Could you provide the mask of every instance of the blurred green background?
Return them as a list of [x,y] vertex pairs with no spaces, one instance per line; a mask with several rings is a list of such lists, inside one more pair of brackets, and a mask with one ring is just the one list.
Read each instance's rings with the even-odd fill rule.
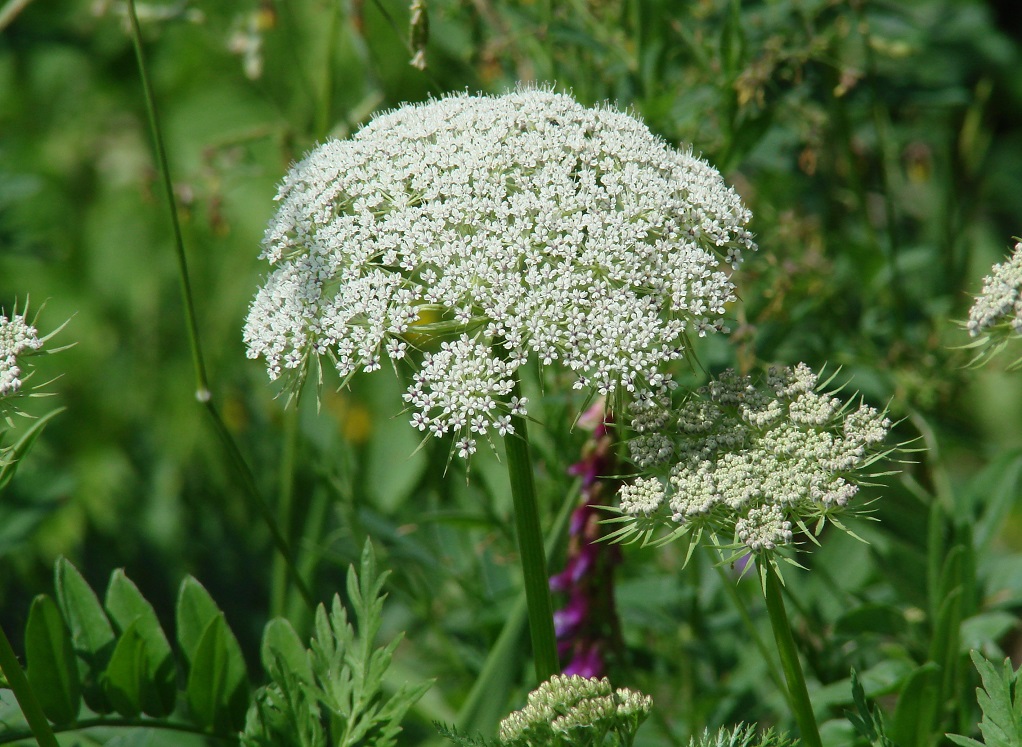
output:
[[[606,100],[633,110],[670,143],[688,144],[723,171],[753,211],[760,250],[742,268],[734,335],[701,347],[707,368],[800,362],[837,367],[871,402],[890,405],[907,439],[923,434],[931,448],[892,494],[958,489],[990,462],[1011,464],[1022,444],[1022,377],[965,369],[967,336],[958,327],[990,266],[1005,256],[1022,226],[1022,35],[1006,24],[1012,3],[940,0],[889,2],[670,0],[428,0],[427,69],[410,66],[409,4],[390,0],[182,1],[138,5],[179,204],[213,396],[271,502],[293,495],[288,531],[319,594],[332,594],[369,534],[394,572],[389,630],[408,629],[408,671],[440,678],[432,714],[449,718],[499,629],[517,587],[505,479],[492,455],[473,462],[471,481],[437,443],[415,453],[418,439],[399,414],[401,384],[385,371],[335,393],[328,384],[320,414],[311,398],[286,412],[260,363],[246,360],[239,329],[266,266],[256,258],[277,184],[291,163],[324,137],[345,137],[380,110],[452,90],[501,92],[523,81],[551,84],[590,105]],[[283,592],[266,529],[249,506],[195,396],[170,225],[155,164],[123,2],[38,1],[5,16],[0,34],[0,304],[8,310],[30,298],[45,331],[71,319],[58,341],[77,345],[38,364],[55,397],[32,403],[36,413],[64,405],[0,504],[0,619],[9,631],[21,628],[32,594],[49,589],[53,558],[67,554],[99,589],[112,568],[123,567],[166,617],[183,574],[194,573],[220,602],[247,652],[253,652],[269,612],[303,616],[297,599]],[[668,586],[678,558],[629,550],[620,597],[640,671],[676,673],[662,651],[685,652],[698,628],[676,622],[688,593]],[[551,518],[571,488],[565,472],[586,436],[569,428],[577,402],[547,390],[538,434],[541,483]],[[749,707],[747,700],[704,702],[677,691],[660,697],[667,713],[676,699],[713,722]],[[918,510],[880,508],[894,535],[913,536]],[[1018,519],[1011,519],[1001,545],[1019,550]]]

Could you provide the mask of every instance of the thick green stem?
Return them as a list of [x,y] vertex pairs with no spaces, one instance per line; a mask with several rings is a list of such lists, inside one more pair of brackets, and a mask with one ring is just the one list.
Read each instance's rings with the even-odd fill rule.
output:
[[[286,411],[284,417],[284,436],[279,473],[277,520],[281,533],[288,542],[292,529],[295,467],[297,452],[299,412],[296,406]],[[270,599],[271,617],[281,617],[286,615],[286,610],[289,574],[287,560],[279,553],[274,556],[272,575]]]
[[810,700],[803,672],[787,616],[781,591],[781,584],[773,565],[768,562],[762,562],[763,587],[769,618],[786,680],[792,709],[805,747],[823,747]]
[[0,670],[4,675],[38,744],[42,747],[58,747],[58,743],[50,725],[35,697],[27,678],[1,625],[0,628]]
[[[538,681],[544,682],[560,671],[553,620],[552,605],[549,588],[549,579],[533,475],[526,421],[524,417],[512,416],[512,423],[515,433],[505,437],[506,458],[514,505],[515,519],[533,649],[535,669]],[[517,380],[511,396],[520,396],[520,386]]]

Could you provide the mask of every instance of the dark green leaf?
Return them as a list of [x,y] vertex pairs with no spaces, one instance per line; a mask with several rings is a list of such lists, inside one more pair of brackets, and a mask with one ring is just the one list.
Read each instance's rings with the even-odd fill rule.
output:
[[152,716],[165,716],[173,710],[176,697],[176,673],[174,661],[169,643],[152,607],[143,597],[135,585],[124,574],[121,569],[112,574],[105,601],[106,609],[116,628],[122,631],[133,629],[144,642],[144,649],[147,660],[144,669],[146,686],[140,692],[142,698],[140,702],[141,710]]
[[28,680],[47,718],[59,727],[76,721],[81,705],[81,686],[70,635],[55,602],[48,595],[39,595],[33,601],[26,626],[25,641]]
[[968,484],[961,501],[976,516],[975,537],[975,544],[978,549],[984,549],[1004,527],[1007,514],[1013,509],[1022,490],[1022,450],[1014,449],[1001,454],[986,467]]
[[932,732],[939,706],[939,696],[941,675],[939,667],[931,662],[916,669],[904,684],[899,695],[893,718],[888,730],[888,734],[891,740],[900,747],[923,747],[931,743]]
[[99,682],[100,675],[106,668],[115,645],[115,635],[108,619],[95,593],[72,563],[61,556],[55,563],[55,584],[57,599],[71,633],[72,646],[79,659],[84,698],[87,705],[97,713],[105,713],[111,710]]
[[220,615],[220,610],[205,588],[194,578],[188,575],[181,584],[176,607],[176,621],[177,637],[185,662],[186,670],[190,669],[197,649],[204,633],[213,619]]
[[147,654],[143,637],[137,632],[137,624],[132,623],[120,636],[101,680],[107,698],[116,712],[127,717],[137,716],[142,709],[142,691],[147,678],[146,671]]
[[222,613],[218,613],[208,624],[195,650],[187,685],[187,698],[192,714],[201,725],[218,733],[236,732],[243,728],[248,704],[248,684],[243,656],[237,641],[227,625]]
[[907,625],[903,612],[898,608],[892,605],[876,603],[868,603],[856,607],[843,614],[837,621],[835,627],[835,633],[853,638],[864,633],[871,633],[892,636],[901,634],[906,630]]

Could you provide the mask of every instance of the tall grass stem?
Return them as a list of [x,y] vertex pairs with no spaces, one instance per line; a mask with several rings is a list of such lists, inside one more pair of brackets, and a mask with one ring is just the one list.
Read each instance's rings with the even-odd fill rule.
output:
[[204,405],[213,422],[215,430],[241,477],[245,492],[268,528],[275,546],[284,559],[296,586],[309,606],[314,607],[316,602],[297,569],[288,543],[281,531],[272,512],[260,494],[253,475],[237,444],[212,401],[200,339],[184,244],[162,131],[146,62],[134,0],[128,0],[127,4],[130,33],[135,52],[153,140],[173,229],[180,287],[196,382],[196,399]]

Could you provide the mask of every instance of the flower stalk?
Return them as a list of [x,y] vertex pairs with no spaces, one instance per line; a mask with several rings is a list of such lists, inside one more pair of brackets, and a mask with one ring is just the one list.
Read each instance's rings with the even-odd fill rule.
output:
[[[546,558],[540,521],[525,417],[513,414],[511,422],[515,432],[504,437],[508,471],[514,506],[516,531],[523,574],[536,677],[541,683],[559,672],[559,668]],[[520,397],[520,385],[516,375],[512,397]]]
[[761,568],[764,594],[770,621],[785,677],[791,706],[805,747],[822,747],[822,741],[809,697],[804,675],[792,634],[781,591],[781,582],[772,563],[762,563]]

